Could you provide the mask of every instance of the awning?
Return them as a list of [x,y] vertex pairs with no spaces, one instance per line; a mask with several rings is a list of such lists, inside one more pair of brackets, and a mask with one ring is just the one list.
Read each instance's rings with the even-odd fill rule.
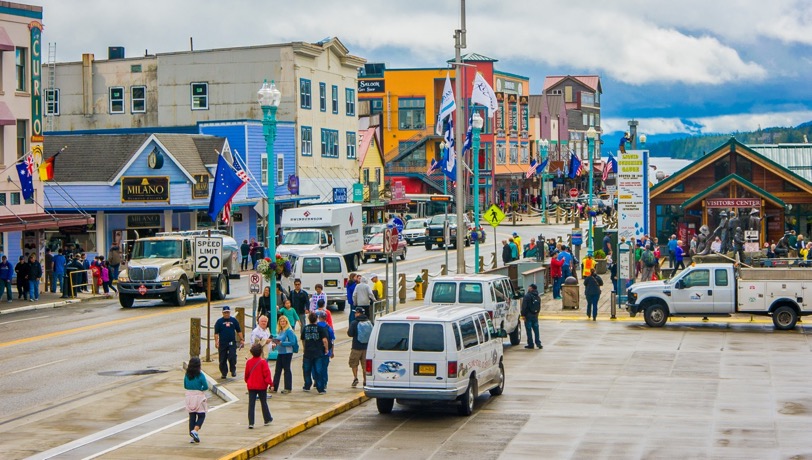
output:
[[15,46],[5,29],[5,28],[0,26],[0,51],[15,51]]
[[408,199],[398,199],[396,200],[392,199],[394,200],[390,200],[387,202],[387,206],[394,205],[399,205],[408,204],[412,201]]
[[0,232],[10,232],[17,231],[36,230],[93,224],[95,220],[92,216],[77,214],[31,214],[33,215],[5,216],[0,217]]
[[9,126],[16,125],[17,121],[12,112],[5,102],[0,101],[0,126]]

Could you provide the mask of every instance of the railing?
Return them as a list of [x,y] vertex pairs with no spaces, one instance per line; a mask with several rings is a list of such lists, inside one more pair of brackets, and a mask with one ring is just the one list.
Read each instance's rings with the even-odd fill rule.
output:
[[412,143],[414,144],[402,149],[400,144],[384,154],[385,163],[389,163],[399,156],[406,154],[420,145],[430,138],[439,138],[434,131],[434,125],[427,126],[421,131],[417,133],[413,136],[407,139],[399,141],[399,144],[408,143]]

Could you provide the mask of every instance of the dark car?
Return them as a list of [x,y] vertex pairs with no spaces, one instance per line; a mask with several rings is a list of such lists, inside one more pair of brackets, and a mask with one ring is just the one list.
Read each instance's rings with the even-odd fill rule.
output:
[[[450,241],[446,242],[444,236],[444,226],[446,219],[446,214],[440,214],[432,217],[429,221],[426,230],[426,235],[425,246],[427,250],[431,249],[433,245],[442,246],[448,243],[452,248],[456,248],[457,222],[457,217],[454,213],[447,216],[449,224]],[[464,227],[465,235],[465,246],[469,246],[471,241],[470,234],[471,223],[468,219],[467,215],[463,215],[465,228]]]
[[368,243],[372,236],[378,233],[383,233],[387,227],[386,224],[379,223],[377,224],[369,224],[364,227],[364,231],[363,235],[364,239],[364,243]]

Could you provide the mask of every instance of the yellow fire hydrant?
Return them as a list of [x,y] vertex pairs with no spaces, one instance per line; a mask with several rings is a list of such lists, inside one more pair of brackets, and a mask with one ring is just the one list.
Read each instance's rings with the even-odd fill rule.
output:
[[423,281],[420,275],[418,275],[414,281],[415,283],[414,289],[416,293],[416,300],[422,300],[424,299],[423,295],[422,286]]

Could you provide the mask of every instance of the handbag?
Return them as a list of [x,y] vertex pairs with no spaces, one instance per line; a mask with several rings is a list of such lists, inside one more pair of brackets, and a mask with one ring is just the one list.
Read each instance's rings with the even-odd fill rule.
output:
[[297,338],[295,334],[292,334],[293,340],[293,346],[292,344],[293,353],[298,353],[299,351],[299,343]]

